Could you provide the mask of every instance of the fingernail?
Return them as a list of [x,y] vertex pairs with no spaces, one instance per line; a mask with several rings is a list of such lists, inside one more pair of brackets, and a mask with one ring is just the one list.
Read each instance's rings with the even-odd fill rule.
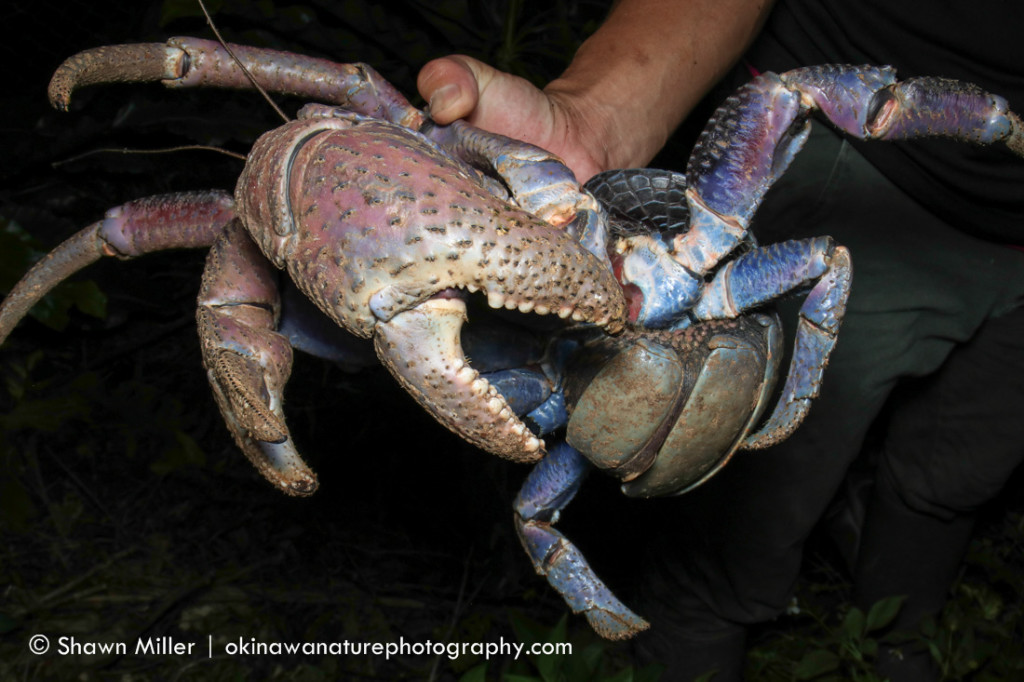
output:
[[431,115],[435,116],[443,112],[448,108],[459,98],[460,90],[459,85],[452,83],[448,83],[437,90],[431,95],[428,106]]

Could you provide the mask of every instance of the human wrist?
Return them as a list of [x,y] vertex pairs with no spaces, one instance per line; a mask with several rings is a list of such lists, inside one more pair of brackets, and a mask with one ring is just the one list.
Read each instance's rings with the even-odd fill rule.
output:
[[555,126],[560,127],[566,148],[577,148],[588,157],[593,166],[592,173],[615,168],[637,167],[648,163],[667,140],[671,130],[644,115],[644,106],[634,107],[611,84],[596,82],[591,85],[567,74],[550,82],[544,89],[554,109]]

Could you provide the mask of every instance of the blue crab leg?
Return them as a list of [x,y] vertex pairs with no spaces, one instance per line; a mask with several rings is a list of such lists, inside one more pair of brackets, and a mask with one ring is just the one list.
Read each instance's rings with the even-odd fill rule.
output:
[[218,406],[236,443],[263,476],[281,490],[290,495],[310,495],[317,489],[317,479],[296,450],[284,420],[283,409],[283,388],[291,373],[292,350],[287,338],[276,331],[280,315],[280,302],[275,271],[237,220],[227,228],[210,250],[198,299],[197,319],[204,365]]
[[895,140],[923,137],[948,137],[961,141],[984,145],[1003,142],[1016,154],[1024,156],[1024,126],[1018,116],[1010,110],[1004,98],[984,91],[976,85],[950,79],[923,77],[897,81],[895,70],[890,67],[824,65],[797,69],[775,77],[782,86],[801,95],[805,106],[820,109],[836,127],[861,139]]
[[0,305],[0,344],[29,310],[56,285],[76,272],[105,256],[127,259],[152,252],[177,248],[198,248],[210,246],[221,232],[235,218],[233,198],[225,192],[211,191],[162,195],[133,201],[107,211],[105,218],[80,231],[59,245],[31,268],[12,289]]
[[482,373],[483,377],[502,394],[512,411],[518,415],[522,415],[530,413],[548,401],[552,394],[552,384],[542,372],[527,368],[516,368],[486,373]]
[[688,162],[686,195],[691,217],[691,229],[674,239],[670,248],[671,256],[689,271],[701,277],[746,236],[748,226],[768,189],[784,172],[803,145],[809,132],[809,114],[819,108],[838,128],[861,139],[889,140],[941,136],[978,144],[1005,143],[1014,153],[1024,156],[1024,123],[1009,109],[1006,100],[967,83],[939,78],[916,78],[898,83],[894,69],[887,67],[825,65],[799,69],[782,74],[765,73],[744,86],[722,104],[703,131]]
[[564,427],[569,420],[564,395],[560,387],[554,385],[551,379],[541,371],[525,368],[514,369],[482,374],[504,397],[513,411],[528,422],[539,436],[543,436]]
[[849,294],[852,272],[849,252],[843,247],[836,246],[830,237],[821,237],[774,244],[745,253],[725,265],[705,288],[704,296],[692,312],[697,319],[734,318],[746,311],[775,299],[785,293],[813,285],[799,312],[793,356],[785,385],[773,412],[760,429],[746,438],[742,446],[747,449],[764,448],[787,438],[801,423],[820,388],[821,378],[835,344]]
[[596,632],[607,639],[626,639],[647,628],[648,624],[619,601],[594,573],[579,550],[554,527],[560,512],[573,498],[590,467],[586,459],[566,443],[560,443],[549,451],[547,457],[535,466],[528,477],[514,503],[517,530],[538,574],[545,576],[550,584],[560,593],[575,613],[583,613]]
[[281,315],[277,329],[278,333],[286,337],[293,350],[297,350],[331,362],[346,371],[355,372],[377,365],[378,361],[370,343],[347,332],[324,314],[286,278],[281,283]]

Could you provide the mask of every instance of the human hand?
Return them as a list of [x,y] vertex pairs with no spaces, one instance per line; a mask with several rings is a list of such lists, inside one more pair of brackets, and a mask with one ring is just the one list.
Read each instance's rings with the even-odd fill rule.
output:
[[595,129],[592,116],[600,109],[591,108],[591,119],[584,115],[579,98],[571,92],[559,89],[559,81],[555,81],[542,91],[524,79],[498,70],[471,57],[455,55],[434,60],[426,64],[420,72],[417,83],[419,92],[428,101],[430,116],[441,125],[462,118],[477,127],[536,145],[561,157],[582,183],[607,167],[602,158],[602,138]]

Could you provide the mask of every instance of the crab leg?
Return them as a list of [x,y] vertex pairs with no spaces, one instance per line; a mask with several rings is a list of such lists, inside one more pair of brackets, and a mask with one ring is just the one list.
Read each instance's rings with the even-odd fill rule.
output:
[[809,132],[809,114],[819,108],[839,129],[859,138],[887,140],[939,136],[980,144],[1003,142],[1015,153],[1024,157],[1024,124],[1008,107],[1006,100],[967,83],[939,78],[916,78],[898,83],[893,68],[826,65],[794,70],[780,75],[766,72],[723,102],[700,137],[687,166],[687,200],[692,218],[690,230],[674,239],[670,250],[674,259],[691,272],[702,275],[744,238],[751,220],[768,188],[781,176],[804,143]]
[[425,115],[413,106],[389,83],[366,64],[339,64],[326,60],[267,49],[228,44],[229,51],[216,41],[185,37],[169,39],[166,43],[145,43],[100,47],[84,51],[69,58],[55,72],[48,90],[51,103],[58,109],[67,110],[73,90],[88,85],[116,82],[143,82],[160,81],[167,87],[212,87],[250,90],[255,87],[231,55],[237,57],[260,85],[269,92],[293,95],[316,101],[341,105],[362,114],[395,122],[416,129],[426,120]]
[[697,319],[732,318],[789,292],[814,284],[799,312],[794,351],[785,385],[773,412],[760,429],[745,440],[742,447],[751,449],[767,447],[788,437],[803,420],[819,390],[823,372],[834,347],[849,293],[852,271],[849,253],[844,247],[837,247],[829,237],[821,237],[769,245],[744,254],[724,266],[704,289],[704,296],[692,312]]
[[238,222],[233,222],[214,244],[208,256],[198,303],[197,318],[204,364],[219,408],[236,442],[260,473],[281,490],[292,495],[311,495],[317,487],[316,477],[297,453],[284,421],[283,408],[283,388],[291,372],[292,350],[287,338],[276,331],[281,309],[276,273]]
[[36,264],[11,290],[0,306],[0,344],[29,310],[56,285],[76,272],[104,256],[114,256],[126,259],[152,252],[170,249],[209,247],[235,216],[233,199],[226,193],[213,191],[162,195],[133,201],[108,210],[104,219],[80,231],[59,245]]
[[619,601],[595,574],[580,551],[560,532],[553,527],[561,511],[573,498],[590,467],[586,459],[568,444],[561,443],[551,449],[547,457],[533,468],[514,503],[516,528],[538,574],[545,576],[550,584],[560,593],[574,612],[584,614],[592,626],[601,636],[611,639],[626,639],[647,628],[648,624]]
[[991,94],[970,83],[934,77],[923,77],[897,81],[895,69],[888,67],[822,65],[797,69],[775,77],[782,86],[800,95],[805,106],[818,108],[840,129],[861,139],[895,140],[922,137],[949,137],[960,141],[985,145],[1003,141],[1016,155],[1024,156],[1024,125],[1018,115],[1009,110],[1007,101],[1002,97]]

